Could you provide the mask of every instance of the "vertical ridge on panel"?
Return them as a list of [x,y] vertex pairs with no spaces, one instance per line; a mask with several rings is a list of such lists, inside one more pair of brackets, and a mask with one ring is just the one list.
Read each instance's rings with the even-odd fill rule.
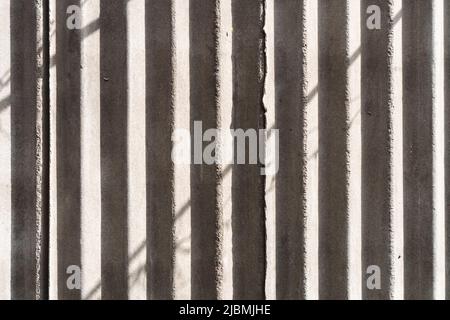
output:
[[36,1],[31,4],[27,1],[19,0],[10,2],[11,32],[11,97],[10,101],[11,109],[11,213],[11,299],[42,299],[41,291],[46,284],[42,274],[46,268],[45,263],[42,259],[42,237],[44,212],[42,194],[43,183],[42,152],[43,142],[45,138],[42,131],[44,106],[43,85],[44,80],[43,63],[43,22],[42,15],[43,5],[42,1]]
[[404,215],[403,192],[403,75],[402,30],[403,26],[402,17],[403,13],[402,0],[393,0],[391,3],[390,23],[391,33],[391,64],[390,85],[391,107],[390,122],[391,137],[390,135],[391,145],[390,185],[391,195],[390,203],[391,216],[390,220],[391,226],[391,232],[390,239],[391,243],[390,252],[391,257],[390,276],[390,298],[396,300],[403,299],[404,287],[404,246],[403,239],[404,235],[403,222]]
[[146,294],[146,203],[145,129],[145,68],[146,64],[145,53],[145,0],[134,0],[127,3],[128,30],[128,96],[129,109],[128,114],[128,186],[128,227],[130,231],[128,237],[128,291],[129,299],[136,300],[146,300]]
[[358,299],[360,294],[360,242],[360,181],[360,108],[359,93],[360,65],[359,45],[360,45],[359,25],[360,6],[348,1],[344,6],[341,1],[333,0],[319,2],[319,68],[319,228],[320,232],[319,239],[319,290],[321,299]]
[[[223,137],[219,137],[218,151],[220,175],[219,196],[219,204],[221,208],[221,226],[220,230],[222,238],[220,252],[222,274],[220,278],[220,284],[218,296],[219,299],[231,300],[233,296],[233,270],[232,235],[231,221],[232,215],[232,165],[229,160],[232,152],[232,141]],[[219,109],[218,118],[218,128],[226,134],[232,125],[232,92],[233,88],[232,73],[232,8],[232,0],[220,0],[217,10],[219,28],[218,43],[218,81],[219,85],[218,96],[218,105]]]
[[[279,158],[269,158],[273,155],[278,156],[278,145],[279,135],[273,133],[277,131],[268,131],[266,136],[265,147],[265,157],[268,156],[264,163],[266,172],[271,173],[266,176],[265,191],[266,215],[265,223],[266,233],[266,265],[265,288],[266,300],[276,300],[276,279],[277,275],[276,270],[276,250],[276,197],[277,171],[279,163]],[[263,102],[266,109],[266,127],[268,130],[277,129],[276,121],[275,90],[275,16],[274,12],[275,8],[275,0],[266,0],[264,33],[266,34],[266,76]]]
[[434,280],[436,276],[434,262],[436,252],[434,246],[436,211],[434,194],[435,190],[435,165],[436,147],[434,139],[435,122],[434,115],[436,106],[435,102],[435,75],[433,71],[433,63],[435,52],[433,44],[433,39],[436,35],[433,31],[434,18],[433,13],[434,1],[405,1],[403,5],[403,35],[404,103],[403,113],[404,119],[404,198],[405,278],[405,299],[434,299]]
[[147,299],[173,299],[173,280],[174,268],[173,263],[174,241],[173,233],[174,171],[171,155],[172,149],[172,133],[174,125],[173,84],[173,5],[172,1],[160,0],[146,0],[146,135],[147,219]]
[[433,108],[432,112],[433,122],[433,184],[433,276],[433,299],[440,300],[445,300],[445,220],[446,222],[445,213],[445,141],[445,97],[444,84],[445,80],[444,45],[444,0],[434,0],[432,10],[433,20],[432,35],[433,45],[432,49],[433,53],[432,61],[433,75]]
[[0,262],[0,300],[9,300],[11,297],[11,275],[13,271],[11,268],[11,217],[11,157],[12,155],[11,134],[11,49],[10,0],[0,2],[0,32],[0,247],[2,258]]
[[318,64],[319,60],[318,23],[318,0],[306,0],[304,3],[304,30],[303,40],[306,45],[303,52],[305,61],[304,70],[305,77],[303,80],[303,101],[305,101],[305,123],[303,127],[305,139],[304,153],[306,173],[304,177],[305,191],[305,232],[304,236],[305,240],[305,273],[304,277],[305,295],[305,299],[312,300],[317,300],[319,296],[319,208],[318,200],[319,164],[319,123],[318,92],[319,81]]
[[217,1],[206,0],[190,0],[190,63],[191,67],[190,78],[190,105],[191,150],[193,162],[191,166],[191,227],[193,231],[191,235],[192,251],[191,265],[192,279],[192,299],[217,299],[221,271],[219,251],[221,239],[220,229],[221,211],[218,202],[219,181],[220,175],[218,166],[203,157],[203,149],[211,143],[216,143],[216,137],[208,137],[209,141],[203,141],[203,134],[212,129],[218,129],[218,75],[216,71],[218,67],[218,34]]
[[57,223],[58,219],[57,214],[58,211],[57,206],[57,120],[57,94],[56,45],[56,22],[57,18],[56,7],[58,0],[51,0],[49,4],[50,22],[49,34],[50,40],[50,72],[49,76],[50,92],[50,187],[49,185],[50,192],[49,247],[49,300],[58,300],[58,247],[57,232],[58,228]]
[[[372,1],[364,0],[361,5],[361,15],[363,23],[361,25],[363,43],[361,47],[362,63],[362,147],[362,234],[363,238],[362,263],[362,287],[364,299],[389,299],[391,295],[391,253],[392,241],[391,237],[392,223],[392,174],[392,121],[393,104],[391,99],[392,53],[392,39],[391,10],[392,2],[384,1]],[[380,8],[380,26],[374,26],[369,17]],[[375,272],[380,273],[380,287],[366,279]]]
[[80,228],[81,224],[81,186],[80,177],[81,149],[80,132],[81,74],[81,31],[76,29],[71,30],[66,26],[67,11],[70,5],[80,6],[80,0],[64,0],[56,2],[56,39],[57,93],[56,109],[57,137],[57,195],[58,199],[57,216],[58,278],[58,299],[81,299],[81,294],[79,290],[72,290],[67,286],[66,279],[70,266],[77,266],[82,267],[81,262]]
[[361,29],[360,2],[348,1],[347,4],[348,16],[347,35],[348,39],[347,48],[347,76],[348,80],[347,97],[347,129],[348,185],[347,197],[348,199],[348,245],[348,298],[352,300],[361,299],[362,294],[361,281]]
[[100,5],[100,48],[101,96],[101,192],[101,238],[102,242],[101,259],[101,275],[102,299],[108,300],[115,299],[128,299],[128,231],[127,227],[128,219],[128,163],[127,158],[128,148],[127,144],[128,130],[128,77],[127,58],[128,54],[127,29],[127,0],[119,0],[115,1],[101,0]]
[[276,126],[280,131],[280,142],[279,147],[280,157],[276,196],[276,239],[277,299],[305,299],[305,234],[305,210],[306,205],[304,180],[306,173],[305,164],[307,160],[304,156],[306,142],[304,127],[306,123],[305,112],[305,102],[303,94],[303,85],[305,77],[304,67],[305,59],[303,52],[305,22],[304,1],[296,1],[283,0],[275,2],[275,80]]
[[80,167],[81,191],[81,253],[82,279],[81,298],[88,300],[101,298],[101,178],[100,155],[100,55],[100,1],[96,0],[83,1],[82,7],[81,62],[81,121],[80,125],[81,139],[81,163]]
[[348,297],[347,287],[348,273],[347,275],[348,255],[347,246],[348,220],[347,177],[348,173],[346,152],[347,148],[347,129],[346,125],[347,115],[346,97],[347,83],[347,69],[346,30],[347,8],[338,0],[320,0],[319,5],[319,66],[319,188],[319,291],[320,299],[344,299]]
[[38,15],[39,27],[37,31],[39,40],[38,43],[38,62],[39,82],[37,126],[37,161],[38,169],[36,173],[37,177],[37,187],[36,191],[37,195],[37,233],[36,238],[39,244],[36,254],[36,258],[38,267],[36,283],[39,285],[36,295],[36,299],[49,300],[49,286],[50,268],[49,264],[50,254],[49,248],[50,242],[50,238],[49,234],[50,230],[50,57],[50,4],[49,0],[42,0],[39,2],[40,8]]
[[[233,166],[232,196],[233,206],[232,220],[233,236],[233,275],[234,299],[265,299],[266,254],[265,245],[266,238],[265,223],[265,204],[264,200],[265,184],[265,177],[261,175],[261,167],[248,161],[244,164],[239,164],[236,160]],[[249,129],[257,130],[266,128],[265,107],[263,103],[264,85],[266,73],[264,20],[265,10],[265,2],[261,0],[247,0],[243,1],[233,0],[232,4],[233,26],[233,80],[234,84],[233,101],[233,121],[232,128],[236,130],[241,129],[245,132]],[[250,138],[249,145],[243,143],[247,161],[252,157],[246,156],[251,153],[259,139]],[[237,143],[235,147],[238,146],[243,144]]]
[[[174,166],[174,208],[175,212],[174,229],[174,240],[175,244],[174,255],[174,298],[178,300],[186,299],[190,299],[192,291],[191,286],[191,208],[190,165],[188,164],[175,161]],[[174,0],[173,4],[174,34],[174,104],[174,128],[176,132],[190,132],[190,71],[189,48],[190,47],[189,20],[190,2],[183,0]],[[176,138],[176,134],[172,137]]]

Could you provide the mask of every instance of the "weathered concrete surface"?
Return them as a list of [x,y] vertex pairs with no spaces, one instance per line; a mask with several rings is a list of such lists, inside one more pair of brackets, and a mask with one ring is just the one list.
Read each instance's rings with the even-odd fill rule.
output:
[[[265,199],[266,213],[265,217],[266,239],[266,253],[265,258],[266,264],[265,287],[265,298],[269,300],[276,300],[276,257],[277,253],[276,242],[276,209],[277,175],[266,177],[265,188]],[[276,118],[275,93],[275,37],[275,3],[272,1],[266,1],[265,12],[265,22],[264,27],[265,37],[266,75],[263,101],[266,112],[266,128],[275,128]]]
[[404,4],[403,9],[404,33],[403,37],[404,89],[404,166],[405,234],[405,298],[432,298],[433,294],[433,176],[432,170],[433,150],[432,132],[433,128],[432,115],[433,106],[432,49],[432,11],[432,2],[412,1]]
[[[219,295],[221,271],[220,261],[221,237],[221,214],[219,202],[219,190],[220,178],[218,165],[197,164],[193,163],[191,167],[191,228],[199,232],[192,232],[192,256],[191,260],[192,270],[192,299],[216,299]],[[200,0],[190,2],[190,64],[191,68],[190,77],[191,130],[192,144],[192,160],[195,156],[195,147],[194,132],[195,122],[201,121],[203,131],[218,127],[219,123],[218,88],[218,75],[216,71],[218,67],[218,51],[216,46],[218,33],[210,31],[218,29],[219,2],[215,1],[207,2]],[[203,143],[202,148],[206,147],[207,143]]]
[[[402,134],[401,123],[396,122],[399,114],[395,112],[402,107],[395,95],[400,91],[394,87],[399,79],[395,79],[396,58],[401,57],[401,52],[395,42],[399,35],[397,25],[401,23],[401,8],[396,1],[363,1],[361,5],[362,22],[366,20],[369,15],[366,11],[370,5],[378,5],[381,9],[381,30],[370,30],[362,25],[362,44],[361,48],[362,64],[362,70],[361,74],[362,84],[361,100],[362,132],[362,240],[363,245],[362,256],[362,277],[363,299],[388,299],[393,297],[396,274],[395,263],[404,257],[395,253],[397,232],[401,232],[395,225],[394,219],[398,215],[402,216],[402,208],[394,205],[397,198],[403,194],[395,194],[394,188],[403,182],[397,178],[401,173],[399,163],[394,156],[402,151],[396,148],[397,141]],[[366,270],[372,265],[377,265],[383,270],[381,278],[381,290],[369,290],[366,285]]]
[[306,202],[304,178],[306,174],[305,165],[304,148],[306,139],[304,126],[306,122],[305,115],[305,103],[303,85],[306,78],[303,66],[306,62],[303,54],[305,21],[304,16],[304,1],[276,1],[274,6],[275,22],[275,76],[276,108],[276,128],[280,128],[280,169],[278,175],[277,186],[276,209],[278,213],[276,218],[277,268],[277,299],[297,299],[304,298],[304,288],[305,275],[304,265],[305,253],[304,227]]
[[128,57],[128,103],[130,107],[128,111],[128,210],[128,293],[129,299],[147,299],[146,245],[146,174],[146,119],[142,116],[146,110],[146,71],[145,32],[141,32],[145,29],[145,0],[128,1],[127,11]]
[[405,299],[430,299],[442,297],[441,287],[443,282],[438,258],[440,245],[435,242],[439,240],[440,229],[445,227],[441,218],[444,214],[442,204],[444,198],[439,195],[443,191],[440,180],[444,178],[444,173],[439,169],[443,162],[442,144],[437,141],[444,138],[436,135],[439,131],[440,123],[444,121],[444,114],[439,111],[443,109],[443,103],[439,87],[443,85],[436,75],[443,66],[443,61],[440,61],[435,41],[442,47],[443,35],[439,28],[437,14],[442,13],[442,7],[439,12],[438,5],[442,1],[411,1],[403,4],[403,32],[404,108],[403,112],[404,130],[404,203],[405,213],[404,218],[405,236]]
[[[266,270],[265,261],[265,205],[264,201],[265,177],[260,175],[260,167],[256,165],[243,165],[233,164],[232,194],[233,212],[232,218],[233,240],[233,299],[265,299],[265,274]],[[233,0],[232,5],[233,27],[233,79],[234,83],[233,100],[233,118],[232,129],[266,129],[265,111],[263,101],[266,66],[264,52],[265,48],[264,19],[264,1],[244,0],[246,1]],[[249,149],[246,145],[247,155]]]
[[[100,6],[100,1],[89,1],[83,3],[82,19],[83,27],[81,31],[81,84],[80,127],[81,155],[80,159],[81,207],[81,224],[80,228],[81,238],[81,252],[82,282],[81,295],[83,299],[99,299],[102,293],[101,282],[101,172],[100,149],[100,94],[99,96],[101,78],[100,73],[100,32],[99,28]],[[139,233],[138,227],[135,233]]]
[[[48,112],[45,107],[44,94],[44,85],[47,81],[44,77],[44,56],[43,1],[35,1],[31,4],[27,1],[10,1],[11,69],[10,76],[11,146],[11,257],[4,257],[11,260],[11,299],[34,299],[45,298],[47,293],[46,256],[46,245],[43,241],[44,228],[47,209],[43,193],[48,187],[43,179],[43,161],[48,161],[43,156],[43,144],[46,138],[43,129],[43,115]],[[8,61],[8,56],[1,59]]]
[[101,134],[102,224],[102,299],[126,299],[128,295],[127,291],[128,283],[127,279],[128,269],[128,231],[127,227],[128,205],[128,160],[127,156],[128,148],[127,134],[128,126],[128,91],[127,84],[128,78],[127,43],[127,27],[126,10],[127,0],[122,0],[111,2],[107,0],[100,0],[100,64],[101,82],[100,93],[101,105],[100,120]]
[[[0,298],[29,299],[46,298],[48,289],[52,299],[247,299],[440,299],[445,297],[448,226],[449,119],[448,103],[449,1],[260,0],[118,0],[51,0],[49,13],[46,1],[3,0],[0,6],[0,26],[9,32],[0,32]],[[194,120],[203,120],[203,128],[280,129],[280,171],[276,177],[261,177],[259,165],[185,165],[172,162],[171,154],[175,129],[193,129]],[[74,4],[82,7],[82,30],[66,29],[67,7]],[[381,30],[366,29],[367,6],[375,4],[381,7]],[[71,265],[81,266],[82,290],[68,290],[66,269]],[[381,268],[381,290],[368,290],[366,269],[373,264]],[[51,218],[47,221],[47,192],[51,192]],[[47,67],[47,36],[51,42],[51,60]],[[50,82],[51,113],[45,107]],[[51,117],[51,135],[46,134],[47,117]],[[231,146],[219,140],[219,153]],[[46,182],[48,165],[51,170],[50,185]],[[50,29],[47,34],[45,17],[50,17]],[[46,152],[50,137],[51,155]]]
[[277,1],[274,3],[275,25],[274,37],[275,41],[274,52],[275,56],[274,69],[276,128],[280,129],[280,169],[277,176],[276,191],[276,246],[276,275],[277,299],[317,299],[317,278],[313,270],[317,268],[317,237],[318,233],[317,214],[318,111],[317,98],[318,73],[317,66],[317,1]]
[[359,31],[359,6],[350,0],[344,4],[340,1],[319,1],[319,108],[319,242],[319,290],[321,299],[336,299],[359,298],[358,275],[360,269],[352,258],[359,255],[360,237],[358,227],[360,212],[360,199],[357,192],[360,166],[360,129],[359,82],[356,78],[359,74],[360,57],[357,52],[360,46]]
[[172,148],[171,137],[173,126],[173,45],[173,37],[172,2],[163,0],[147,1],[146,11],[147,15],[146,21],[147,79],[146,139],[147,155],[147,269],[148,277],[147,285],[148,299],[169,299],[173,297],[173,218],[173,188],[174,180],[171,153]]
[[[65,54],[58,54],[56,58],[57,72],[56,76],[57,90],[57,152],[57,201],[58,214],[57,218],[58,230],[57,238],[58,244],[58,274],[66,274],[66,269],[72,265],[81,266],[81,247],[80,243],[81,237],[80,229],[81,223],[81,184],[80,180],[81,174],[81,147],[80,134],[73,134],[81,130],[81,111],[80,107],[81,97],[81,31],[67,32],[66,19],[66,10],[69,5],[80,5],[80,1],[66,0],[56,2],[55,12],[56,16],[56,52],[65,52]],[[58,298],[63,299],[81,299],[81,292],[77,290],[69,290],[65,281],[58,281]],[[67,246],[66,250],[59,249]]]
[[[72,243],[73,250],[58,250],[58,246],[53,247],[52,253],[59,262],[59,271],[52,273],[52,286],[58,286],[58,290],[52,292],[52,298],[69,299],[73,298],[96,299],[109,294],[127,296],[134,299],[146,299],[145,260],[145,223],[146,219],[145,206],[145,166],[145,119],[141,116],[145,111],[145,59],[141,59],[145,53],[145,38],[135,37],[122,45],[126,48],[126,58],[125,80],[121,81],[131,93],[125,94],[125,99],[132,104],[134,108],[126,108],[123,114],[118,115],[119,122],[129,127],[124,133],[127,149],[124,155],[131,164],[123,174],[128,181],[124,190],[127,198],[126,205],[125,218],[116,228],[124,231],[130,227],[135,232],[128,236],[122,253],[118,252],[114,243],[108,252],[106,244],[115,239],[114,233],[102,232],[101,223],[108,220],[101,217],[101,170],[109,167],[101,165],[101,151],[106,152],[108,148],[101,149],[102,129],[108,128],[110,121],[101,126],[101,83],[110,81],[108,76],[101,77],[101,61],[106,59],[101,55],[100,28],[100,1],[89,1],[83,3],[83,26],[81,30],[68,30],[66,26],[67,6],[75,3],[52,2],[52,14],[58,37],[52,41],[52,74],[56,78],[58,74],[63,81],[52,81],[53,89],[59,93],[54,96],[52,107],[53,114],[59,115],[54,120],[59,131],[54,140],[75,139],[79,145],[79,156],[71,157],[68,149],[67,161],[57,160],[64,156],[65,146],[57,146],[55,162],[61,165],[53,170],[58,186],[58,194],[65,188],[64,180],[68,177],[76,180],[72,185],[74,192],[64,192],[65,197],[56,197],[53,207],[59,209],[53,214],[59,213],[54,221],[58,221],[58,232],[53,234],[53,242],[59,243],[59,249],[66,243]],[[131,4],[127,2],[123,7],[127,15],[126,19],[130,21],[122,31],[128,35],[137,27],[145,27],[144,6],[143,1],[135,1]],[[66,269],[71,265],[81,265],[83,285],[81,290],[68,290],[66,283]],[[74,120],[79,118],[74,129],[67,125],[65,118],[59,116],[73,103]],[[126,261],[126,265],[110,272],[102,272],[101,268],[108,268],[108,264],[115,266],[118,259]],[[108,290],[108,283],[114,285],[119,274],[125,279],[119,290]],[[75,58],[57,54],[68,49],[71,45],[79,48],[74,52]],[[70,72],[64,77],[65,65],[75,63],[76,73]],[[64,98],[69,90],[72,95],[67,103],[57,102],[56,97]],[[62,210],[65,200],[77,203]],[[120,246],[124,245],[123,241],[119,239]],[[61,273],[65,276],[58,281]],[[106,111],[108,103],[104,102]],[[65,37],[69,43],[64,42]],[[122,123],[125,118],[126,124]]]
[[[50,4],[50,44],[51,59],[50,63],[51,99],[51,142],[52,146],[51,159],[51,169],[51,220],[50,299],[87,299],[98,298],[101,293],[100,288],[101,273],[100,268],[100,212],[100,128],[99,66],[99,42],[98,31],[99,1],[83,3],[83,29],[68,33],[66,25],[67,6],[80,3],[53,1]],[[82,269],[82,291],[67,290],[65,278],[57,279],[60,273],[66,274],[67,267],[71,265],[80,265]],[[65,139],[77,142],[78,148],[74,150],[74,157],[71,156],[71,150],[64,147]],[[73,113],[71,118],[79,120],[66,126],[66,117],[60,117],[60,113]],[[64,252],[59,249],[66,243],[71,243],[70,247]],[[71,99],[63,104],[66,92],[70,92]],[[72,53],[67,60],[62,53],[66,50]],[[74,136],[71,125],[81,133]],[[67,174],[73,181],[71,186],[67,184]],[[66,190],[62,199],[58,195],[62,190]],[[66,162],[60,160],[64,157],[68,158]]]
[[[174,170],[174,206],[173,206],[175,218],[173,227],[174,233],[174,250],[173,254],[174,260],[174,299],[190,299],[192,294],[191,269],[191,245],[192,247],[190,192],[191,190],[190,169],[190,165],[177,163],[175,161]],[[174,119],[174,129],[179,129],[190,130],[190,75],[191,69],[190,65],[189,44],[189,13],[190,3],[183,0],[175,0],[173,3],[173,18],[174,52],[173,79],[174,89],[173,93]]]
[[[218,52],[218,81],[219,85],[218,96],[219,109],[218,118],[218,127],[223,130],[228,130],[232,125],[233,117],[232,113],[233,103],[233,80],[232,43],[233,39],[232,8],[232,0],[220,0],[218,8],[218,42],[217,46]],[[233,243],[232,232],[232,170],[231,166],[227,164],[219,164],[220,182],[218,196],[218,203],[220,207],[221,219],[219,228],[217,230],[220,236],[220,266],[221,270],[219,288],[219,299],[224,299],[231,300],[233,297],[233,251],[232,247]],[[218,151],[221,156],[225,156],[228,150],[232,150],[231,142],[224,141],[220,141],[218,145]]]

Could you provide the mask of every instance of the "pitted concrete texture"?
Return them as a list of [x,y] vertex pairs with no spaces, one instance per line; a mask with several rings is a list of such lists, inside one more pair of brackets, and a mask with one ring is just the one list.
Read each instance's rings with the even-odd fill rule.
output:
[[42,122],[42,112],[49,112],[43,109],[43,67],[41,58],[43,54],[43,1],[37,1],[29,4],[29,1],[10,1],[10,10],[2,10],[2,15],[10,14],[10,48],[4,52],[10,52],[10,57],[4,56],[1,60],[10,62],[10,96],[4,108],[9,108],[11,125],[9,135],[11,143],[11,156],[10,231],[11,239],[9,251],[11,255],[3,256],[2,261],[10,258],[10,295],[12,299],[37,299],[47,292],[45,263],[42,259],[46,249],[42,242],[43,223],[45,223],[41,193],[42,188],[48,188],[48,185],[42,186],[42,153],[41,144],[45,138],[41,130]]
[[[449,244],[449,149],[450,1],[440,0],[297,0],[1,0],[0,11],[0,299],[433,299],[448,299],[450,281]],[[279,172],[273,176],[261,176],[262,164],[182,164],[172,160],[177,128],[193,133],[195,121],[202,121],[202,129],[279,129]],[[80,7],[81,29],[67,28],[68,6]],[[380,9],[380,29],[367,28],[367,19],[375,14],[368,6]],[[380,288],[374,289],[370,270],[380,270]],[[217,140],[218,154],[234,146],[228,141]],[[80,276],[81,288],[67,285]]]

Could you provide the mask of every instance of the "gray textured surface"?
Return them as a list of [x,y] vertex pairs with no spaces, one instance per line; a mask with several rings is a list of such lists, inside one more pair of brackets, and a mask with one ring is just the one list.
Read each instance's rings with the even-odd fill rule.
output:
[[37,128],[43,123],[39,113],[42,109],[43,90],[42,85],[42,65],[39,59],[42,52],[43,29],[42,12],[43,8],[40,0],[31,4],[27,1],[13,1],[10,8],[11,20],[11,96],[10,100],[11,112],[11,223],[11,257],[3,256],[2,259],[11,259],[11,299],[34,299],[39,297],[42,289],[45,296],[45,261],[41,261],[41,239],[39,235],[42,230],[42,205],[39,201],[41,195],[38,191],[42,182],[41,177],[41,152],[38,140],[44,138]]
[[155,1],[147,2],[147,27],[148,32],[147,43],[147,127],[147,150],[155,150],[147,152],[147,216],[147,228],[148,264],[147,268],[148,276],[148,297],[153,298],[166,299],[172,297],[173,277],[173,263],[172,259],[173,245],[173,236],[172,232],[173,224],[172,206],[173,202],[173,166],[171,162],[171,132],[173,128],[173,112],[172,49],[172,5],[167,1]]
[[349,221],[348,216],[348,162],[347,153],[348,147],[347,140],[349,130],[347,120],[349,116],[347,91],[348,81],[348,53],[347,48],[348,36],[347,32],[348,16],[347,4],[337,0],[330,1],[319,1],[319,61],[319,158],[319,234],[320,240],[319,245],[320,273],[319,277],[320,285],[320,297],[325,299],[329,298],[344,299],[348,297],[347,283],[348,279],[348,250],[347,242]]
[[[261,176],[259,165],[241,165],[233,164],[232,199],[233,261],[233,286],[235,299],[263,299],[265,295],[264,281],[265,277],[265,250],[264,191],[265,177]],[[246,1],[232,0],[233,29],[233,80],[235,84],[233,94],[233,119],[232,128],[236,129],[241,128],[245,130],[250,128],[261,129],[266,127],[263,100],[265,75],[264,46],[264,15],[263,1]]]
[[[57,121],[57,167],[58,177],[57,181],[58,215],[57,223],[58,227],[58,248],[64,247],[68,248],[58,255],[58,273],[65,274],[68,266],[77,265],[82,267],[81,260],[80,228],[81,220],[81,139],[80,134],[72,134],[81,130],[81,110],[80,106],[81,98],[81,31],[67,32],[66,21],[59,18],[56,22],[56,35],[57,51],[67,52],[64,56],[58,55],[55,62],[58,67],[56,76],[57,88],[57,99],[58,109],[56,123]],[[61,281],[57,283],[61,299],[81,299],[80,290],[68,290],[65,281]],[[55,12],[60,16],[66,14],[67,7],[74,4],[79,5],[81,1],[58,1]]]
[[[191,169],[191,229],[201,231],[192,233],[192,256],[191,260],[192,284],[192,299],[209,299],[218,297],[221,273],[220,259],[221,241],[220,235],[221,231],[221,210],[219,202],[219,187],[221,180],[219,169],[217,165],[204,165],[192,164]],[[191,67],[190,80],[191,86],[190,91],[192,146],[194,146],[194,121],[202,121],[203,130],[218,128],[219,122],[218,87],[218,75],[216,71],[218,67],[218,54],[216,50],[217,38],[217,33],[213,32],[218,26],[219,2],[215,1],[204,2],[195,0],[190,2],[190,63]]]
[[[449,0],[361,0],[170,0],[52,0],[46,1],[2,0],[0,47],[0,298],[25,299],[146,299],[265,299],[442,299],[448,296],[449,271],[448,258],[449,170],[449,33],[450,5]],[[171,162],[172,136],[176,128],[192,129],[194,121],[203,120],[203,128],[280,129],[280,169],[276,177],[262,177],[258,165],[181,165]],[[83,29],[66,29],[67,7],[72,4],[82,6]],[[71,265],[82,267],[82,290],[68,290],[66,268]],[[366,268],[372,264],[381,267],[381,290],[366,289]],[[381,30],[366,29],[367,7],[375,4],[381,6]]]
[[361,6],[363,10],[374,3],[381,8],[381,30],[369,30],[363,27],[362,34],[361,54],[362,58],[362,108],[361,112],[362,122],[362,235],[363,248],[362,255],[364,271],[371,265],[379,265],[383,271],[381,282],[382,290],[372,291],[367,289],[363,281],[363,288],[364,298],[371,299],[386,299],[390,297],[390,280],[392,275],[391,262],[392,201],[393,196],[392,183],[392,172],[394,168],[392,157],[394,139],[393,120],[395,107],[392,93],[391,82],[386,80],[393,76],[393,30],[394,24],[399,22],[394,20],[395,13],[389,1],[363,1]]
[[280,129],[280,168],[277,181],[276,206],[277,213],[276,224],[277,243],[276,252],[277,282],[277,297],[281,299],[298,299],[304,297],[304,254],[305,250],[304,237],[304,209],[306,205],[303,180],[305,175],[304,168],[304,146],[306,138],[304,136],[305,113],[306,109],[303,90],[305,75],[303,65],[306,59],[303,55],[304,37],[304,6],[303,1],[276,1],[274,6],[275,42],[275,89],[276,127]]
[[435,186],[433,172],[433,158],[435,154],[435,145],[433,139],[435,124],[433,117],[433,113],[436,106],[434,102],[436,86],[433,76],[433,38],[429,36],[432,32],[433,24],[432,6],[434,2],[424,2],[417,1],[405,3],[403,8],[404,30],[403,40],[404,48],[404,108],[403,112],[404,120],[404,186],[405,214],[404,218],[405,234],[405,298],[429,299],[433,297],[433,285],[434,273],[433,258],[435,253],[433,249],[435,232],[433,228],[436,205],[433,200]]

